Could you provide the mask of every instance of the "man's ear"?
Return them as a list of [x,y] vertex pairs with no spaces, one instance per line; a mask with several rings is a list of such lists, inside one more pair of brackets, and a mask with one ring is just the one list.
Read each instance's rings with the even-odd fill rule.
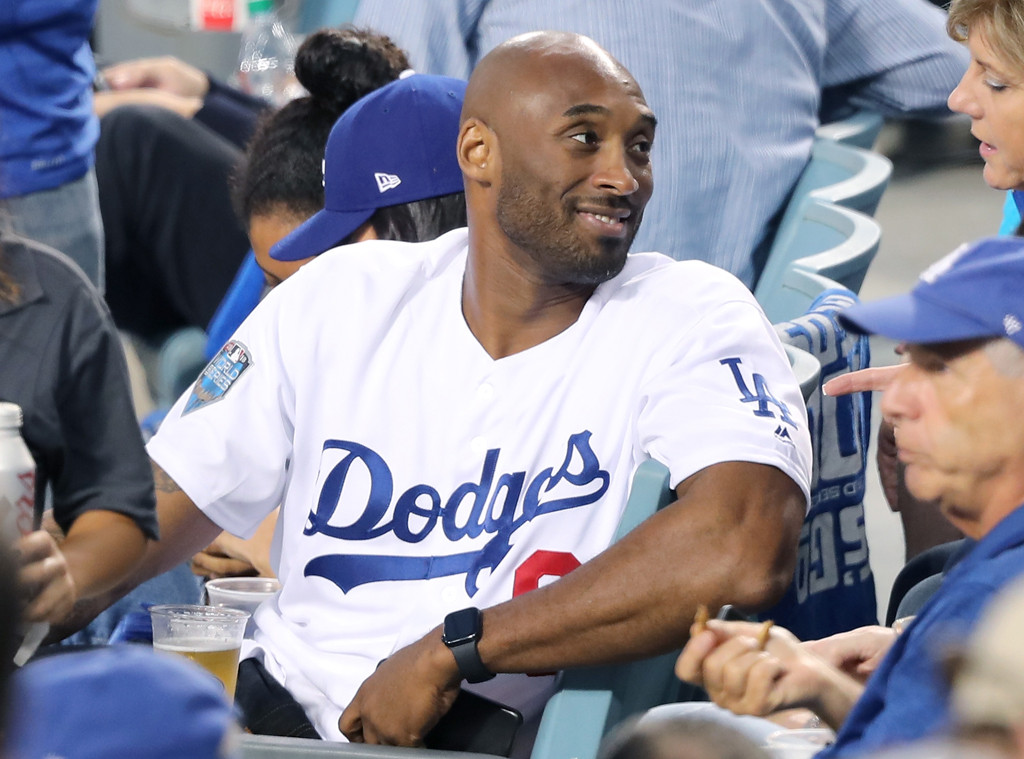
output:
[[498,154],[495,134],[485,123],[476,118],[469,118],[461,125],[458,143],[458,158],[461,170],[467,179],[485,185],[490,185],[495,175]]

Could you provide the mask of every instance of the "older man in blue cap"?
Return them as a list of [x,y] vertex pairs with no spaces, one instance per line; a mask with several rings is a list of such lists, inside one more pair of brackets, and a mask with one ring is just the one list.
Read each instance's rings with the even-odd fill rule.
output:
[[802,645],[785,630],[773,629],[765,645],[758,642],[758,628],[747,623],[708,622],[706,632],[696,631],[676,664],[679,677],[704,685],[716,703],[738,713],[766,715],[791,707],[807,707],[838,731],[835,742],[819,756],[844,756],[922,737],[948,726],[947,691],[934,656],[947,636],[968,634],[991,597],[1024,569],[1024,385],[1024,239],[994,238],[963,246],[928,269],[909,294],[847,309],[839,318],[853,331],[884,335],[905,343],[905,366],[890,374],[881,403],[883,414],[894,425],[900,460],[906,465],[906,485],[917,498],[937,500],[946,518],[978,543],[948,575],[939,589],[901,636],[879,627]]

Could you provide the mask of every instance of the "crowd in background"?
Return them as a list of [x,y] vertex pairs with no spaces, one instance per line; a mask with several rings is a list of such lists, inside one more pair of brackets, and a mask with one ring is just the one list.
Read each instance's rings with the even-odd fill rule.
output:
[[[923,0],[746,0],[734,2],[359,2],[352,26],[310,31],[296,53],[293,72],[304,93],[279,109],[176,57],[127,60],[97,71],[89,43],[98,3],[13,1],[0,21],[0,265],[0,399],[23,407],[22,434],[36,462],[35,498],[40,527],[0,554],[3,650],[15,651],[24,621],[51,625],[50,645],[13,678],[6,730],[11,757],[108,755],[130,749],[152,711],[131,701],[134,686],[173,706],[147,733],[169,737],[174,724],[195,740],[180,756],[230,756],[239,750],[236,717],[199,674],[141,653],[102,659],[144,602],[201,602],[201,577],[278,575],[284,591],[256,617],[262,633],[245,644],[239,682],[239,723],[252,732],[414,745],[450,705],[461,683],[496,679],[489,696],[514,699],[527,718],[512,755],[528,753],[551,679],[519,676],[679,649],[678,677],[701,688],[699,709],[664,709],[623,725],[605,742],[604,757],[763,756],[769,733],[823,726],[830,742],[821,755],[1024,756],[1024,659],[1012,643],[1024,606],[1020,592],[1024,438],[1004,422],[1024,407],[1019,284],[1024,283],[1024,246],[1015,241],[1024,195],[1024,10],[1011,0],[955,0],[949,13]],[[942,121],[953,109],[981,143],[985,183],[1006,193],[1004,239],[980,240],[941,259],[906,296],[829,314],[843,334],[884,334],[906,351],[901,367],[843,374],[822,391],[831,396],[882,391],[878,465],[889,504],[901,513],[920,571],[893,627],[875,625],[874,584],[862,586],[863,615],[836,614],[804,634],[792,578],[804,504],[817,500],[818,452],[777,338],[748,291],[756,282],[820,126],[866,110],[894,120]],[[202,331],[205,369],[145,423],[146,448],[121,340],[154,351],[183,327]],[[624,501],[630,472],[647,456],[670,466],[673,504],[610,549],[622,504],[573,523],[570,511],[601,498]],[[472,434],[493,394],[520,415],[513,438],[536,450],[533,464],[498,463],[505,442]],[[446,468],[445,447],[462,445],[484,470],[448,497],[421,472]],[[476,614],[471,654],[443,636],[461,596]],[[333,517],[356,465],[370,473],[365,511]],[[530,552],[549,501],[562,550]],[[501,585],[510,563],[543,555],[533,583]],[[363,541],[392,536],[400,556],[363,556]],[[458,539],[496,535],[479,553],[448,555]],[[383,579],[411,582],[368,600],[355,588]],[[698,619],[727,602],[745,609],[746,621]],[[474,498],[478,504],[466,526],[444,516]],[[91,705],[71,694],[118,681]],[[349,541],[345,554],[308,546],[327,539]],[[682,420],[704,434],[702,445],[685,442]],[[349,649],[331,638],[348,614]],[[422,592],[457,576],[436,603]],[[847,579],[827,604],[855,598]],[[93,731],[101,709],[121,716]]]

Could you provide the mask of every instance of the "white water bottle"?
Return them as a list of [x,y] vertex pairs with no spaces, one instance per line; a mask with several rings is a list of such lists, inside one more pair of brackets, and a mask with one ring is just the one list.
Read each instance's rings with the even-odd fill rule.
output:
[[242,91],[262,99],[279,108],[301,93],[302,89],[294,75],[295,41],[283,24],[274,9],[272,0],[248,0],[248,22],[243,31],[238,66],[238,86]]
[[[12,546],[18,538],[34,529],[35,511],[35,483],[36,469],[34,460],[21,435],[22,409],[16,403],[0,402],[0,538]],[[35,623],[27,626],[21,646],[15,656],[14,663],[20,667],[28,660],[45,637],[50,627],[45,623]]]

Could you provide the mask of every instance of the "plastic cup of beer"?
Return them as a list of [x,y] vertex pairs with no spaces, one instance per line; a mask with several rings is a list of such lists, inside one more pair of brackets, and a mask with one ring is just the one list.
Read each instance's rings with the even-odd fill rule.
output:
[[150,606],[153,634],[153,647],[157,650],[172,652],[189,658],[209,671],[223,683],[229,699],[233,699],[237,680],[240,647],[249,613],[241,610],[197,605],[172,604]]
[[[236,608],[253,615],[262,602],[277,595],[281,588],[280,582],[276,578],[260,577],[225,577],[209,580],[205,584],[209,606]],[[251,637],[253,632],[253,619],[249,619],[246,630],[246,637]]]

